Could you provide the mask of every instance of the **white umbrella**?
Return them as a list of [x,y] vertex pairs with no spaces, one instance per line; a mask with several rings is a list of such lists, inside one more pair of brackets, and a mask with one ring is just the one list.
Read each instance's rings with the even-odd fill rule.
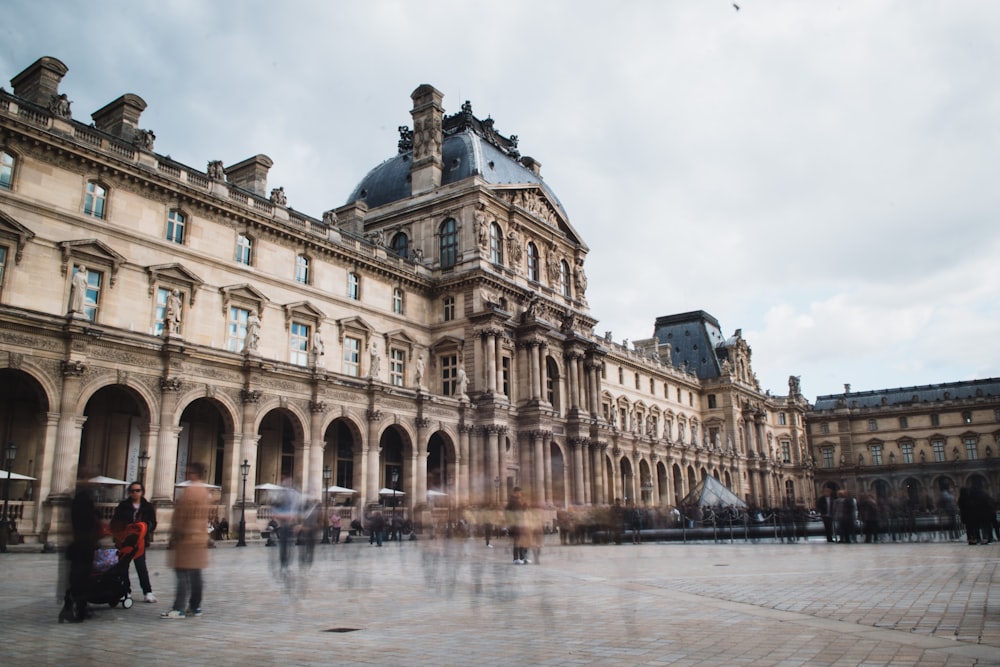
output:
[[209,484],[199,481],[185,480],[185,481],[175,484],[175,487],[180,487],[201,486],[214,489],[221,489],[221,487],[217,485]]
[[327,488],[325,492],[332,493],[348,493],[353,494],[358,492],[350,488],[334,485]]
[[448,494],[440,491],[434,490],[428,490],[427,494],[429,498],[430,497],[444,497],[448,495]]
[[260,484],[253,487],[257,490],[274,491],[285,489],[286,488],[278,484],[270,483],[263,483],[265,484]]
[[87,482],[91,484],[104,485],[112,485],[127,486],[130,482],[104,476],[98,476],[87,479]]
[[383,488],[379,490],[379,495],[405,495],[404,491],[400,491],[387,488]]
[[34,481],[36,478],[24,475],[18,473],[10,472],[4,470],[0,470],[0,482],[8,479],[8,473],[11,481],[26,480],[30,480]]

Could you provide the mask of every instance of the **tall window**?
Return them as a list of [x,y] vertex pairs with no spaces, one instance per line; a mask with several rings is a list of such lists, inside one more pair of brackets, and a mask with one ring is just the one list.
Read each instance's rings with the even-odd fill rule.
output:
[[310,330],[308,325],[298,322],[292,322],[290,329],[290,345],[289,362],[297,365],[304,366],[308,365]]
[[529,242],[527,248],[527,269],[528,279],[535,282],[539,282],[539,255],[537,247],[533,242]]
[[934,457],[935,462],[944,462],[946,459],[945,448],[945,444],[943,440],[934,440],[931,444],[932,446]]
[[0,289],[2,289],[5,272],[6,265],[7,249],[5,246],[0,246]]
[[901,443],[900,445],[902,456],[902,460],[904,464],[912,464],[914,461],[913,452],[914,454],[914,445],[911,443]]
[[107,192],[105,188],[93,181],[89,181],[86,187],[86,191],[84,209],[84,213],[93,217],[103,219],[105,215],[106,202]]
[[184,238],[186,219],[182,212],[175,210],[168,211],[168,221],[166,239],[171,242],[178,244],[183,244]]
[[347,278],[347,297],[354,300],[360,300],[360,278],[358,274],[353,272],[349,272]]
[[347,488],[353,487],[353,451],[352,447],[353,441],[350,435],[350,431],[339,422],[338,436],[339,442],[337,448],[336,476],[335,479],[337,485]]
[[828,422],[822,422],[820,425],[820,433],[823,434],[829,434],[830,432],[830,426]]
[[237,239],[235,259],[237,263],[249,266],[252,264],[252,255],[253,243],[251,238],[244,234],[238,234]]
[[[85,316],[91,321],[96,322],[102,286],[103,273],[88,268],[87,273],[87,287],[85,291],[85,301],[83,311]],[[73,272],[74,276],[78,273],[78,268],[74,266]]]
[[457,386],[457,372],[458,368],[457,355],[446,355],[441,357],[441,366],[442,394],[446,396],[451,396],[455,394]]
[[394,288],[392,298],[392,309],[393,313],[402,315],[404,312],[404,295],[401,288]]
[[227,350],[234,352],[239,352],[243,350],[247,333],[247,322],[250,310],[236,306],[231,306],[229,312],[227,334]]
[[834,450],[831,446],[822,448],[823,468],[834,468]]
[[561,259],[559,267],[559,280],[560,292],[562,296],[568,298],[571,296],[570,289],[570,272],[568,262]]
[[409,257],[409,239],[406,233],[400,232],[393,236],[390,245],[390,250],[398,256],[405,259]]
[[443,309],[443,321],[451,321],[455,319],[456,310],[455,307],[455,298],[452,296],[443,297],[442,303]]
[[0,151],[0,188],[7,189],[12,189],[13,176],[15,161],[14,156],[4,151]]
[[452,268],[457,264],[458,242],[458,235],[457,224],[454,219],[449,218],[442,223],[439,230],[440,236],[440,265],[442,269],[447,269]]
[[708,405],[709,409],[715,409],[717,406],[716,395],[712,394],[708,394]]
[[503,232],[500,226],[497,222],[492,222],[490,226],[490,251],[491,261],[495,264],[503,264],[503,243],[504,239]]
[[936,427],[940,425],[940,419],[938,414],[935,413],[930,415],[931,422],[931,426]]
[[353,337],[347,336],[344,340],[344,355],[343,374],[351,376],[358,377],[360,373],[360,358],[361,340]]
[[791,447],[790,442],[786,441],[781,441],[780,445],[782,456],[782,461],[785,463],[791,463]]
[[962,411],[962,417],[963,423],[968,424],[972,424],[972,415],[971,411]]
[[875,419],[868,419],[867,423],[868,425],[868,430],[871,431],[876,431],[877,429],[877,420]]
[[872,445],[870,448],[872,465],[882,465],[883,461],[883,449],[881,445]]
[[392,348],[389,354],[389,374],[390,384],[395,386],[404,387],[405,369],[405,351],[397,348]]
[[780,425],[786,425],[787,423],[787,418],[786,413],[782,412],[779,412],[778,417],[779,426]]
[[904,429],[908,428],[908,418],[904,416],[903,416],[899,418],[899,428]]
[[969,437],[964,440],[966,451],[966,457],[968,461],[978,460],[978,454],[977,439],[973,437]]
[[505,356],[501,358],[502,376],[502,393],[506,396],[510,397],[510,375],[511,361],[510,357]]
[[308,257],[304,255],[297,255],[295,262],[295,282],[305,285],[309,284],[310,278],[310,262]]

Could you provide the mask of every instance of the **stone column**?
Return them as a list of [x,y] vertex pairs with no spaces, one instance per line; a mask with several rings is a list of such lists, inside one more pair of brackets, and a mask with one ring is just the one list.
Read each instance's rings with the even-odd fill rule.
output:
[[579,406],[579,383],[577,363],[577,355],[574,353],[569,353],[565,356],[567,368],[567,381],[569,393],[569,410],[578,410]]
[[457,478],[456,485],[457,496],[454,500],[461,506],[469,504],[476,495],[470,494],[470,436],[473,431],[473,427],[463,422],[459,427],[459,436],[458,459],[456,467]]
[[545,492],[545,475],[543,446],[547,432],[540,430],[532,430],[530,434],[533,450],[533,492],[532,497],[534,506],[540,506],[544,505],[546,501]]
[[308,488],[318,489],[320,493],[319,499],[322,501],[326,493],[324,485],[323,474],[325,454],[325,443],[322,425],[326,409],[325,403],[310,400],[310,422],[309,447]]
[[379,502],[380,498],[378,493],[381,487],[380,480],[379,439],[378,427],[383,414],[380,410],[368,409],[366,415],[368,423],[367,446],[365,459],[366,473],[365,477],[366,487],[363,497],[369,502]]
[[247,479],[248,493],[252,493],[252,488],[257,478],[257,453],[259,437],[254,427],[256,415],[261,394],[260,390],[242,390],[241,394],[242,406],[242,419],[239,454],[231,464],[229,476],[233,484],[237,478],[242,486],[242,476],[239,469],[245,459],[251,466]]
[[416,453],[414,457],[412,476],[414,483],[411,487],[411,499],[407,504],[411,506],[419,502],[425,502],[427,498],[427,459],[428,455],[427,446],[427,432],[430,425],[430,420],[425,418],[418,421],[415,447],[413,448]]
[[531,386],[531,398],[536,401],[541,400],[542,394],[542,382],[541,345],[536,342],[531,342],[529,350],[530,356]]
[[81,442],[82,427],[86,417],[76,415],[76,405],[79,399],[82,377],[87,367],[80,361],[62,362],[62,389],[60,397],[59,419],[56,431],[56,440],[55,455],[52,462],[52,495],[56,497],[68,498],[72,496],[75,487]]
[[508,432],[507,426],[502,425],[497,425],[493,427],[495,436],[491,445],[494,451],[493,458],[496,466],[495,471],[495,476],[499,476],[501,480],[500,491],[500,499],[501,505],[505,505],[507,501],[506,469],[501,464],[504,458],[505,449],[504,444],[505,438]]
[[155,503],[169,505],[173,503],[176,478],[178,437],[180,430],[175,418],[175,413],[181,382],[179,378],[161,378],[160,383],[161,394],[160,401],[159,428],[155,451],[149,454],[154,459],[153,471],[154,484],[149,499]]
[[573,503],[579,505],[584,504],[584,499],[583,486],[584,482],[583,469],[583,449],[586,442],[585,438],[571,438],[569,441],[572,448],[573,456]]
[[486,392],[492,394],[496,392],[497,383],[496,362],[496,339],[494,331],[488,330],[483,333],[485,357],[484,362],[485,366]]

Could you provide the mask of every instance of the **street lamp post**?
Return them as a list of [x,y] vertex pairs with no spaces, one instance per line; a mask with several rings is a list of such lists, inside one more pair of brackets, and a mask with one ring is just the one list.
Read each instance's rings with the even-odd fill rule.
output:
[[17,447],[13,442],[9,442],[6,448],[5,455],[7,472],[7,476],[4,485],[4,494],[3,519],[0,525],[0,529],[3,533],[2,545],[4,550],[6,549],[7,540],[10,534],[10,529],[11,523],[9,519],[9,489],[12,473],[13,462],[15,460]]
[[246,458],[240,466],[242,478],[242,491],[241,514],[239,529],[239,538],[236,547],[246,547],[246,525],[245,518],[246,496],[246,484],[251,466]]
[[330,465],[325,465],[322,474],[324,482],[324,518],[322,524],[324,527],[324,535],[321,544],[330,544],[330,533],[328,505],[329,493],[329,488],[332,477],[332,471]]
[[145,477],[150,457],[144,449],[138,456],[138,466],[139,480],[145,488]]

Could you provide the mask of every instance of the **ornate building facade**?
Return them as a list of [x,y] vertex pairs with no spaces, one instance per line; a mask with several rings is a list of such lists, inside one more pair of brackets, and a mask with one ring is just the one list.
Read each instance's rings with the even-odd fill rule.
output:
[[853,493],[869,493],[879,498],[893,498],[914,507],[929,509],[936,507],[942,490],[978,485],[995,497],[1000,487],[1000,379],[989,379],[851,393],[849,385],[842,394],[819,396],[809,416],[809,437],[815,462],[815,478],[818,487],[844,488]]
[[412,93],[411,125],[401,127],[396,155],[366,174],[344,204],[313,218],[289,207],[283,187],[268,187],[269,158],[261,154],[228,166],[213,159],[200,171],[155,151],[155,133],[138,126],[146,102],[129,93],[91,114],[92,125],[76,120],[59,85],[68,68],[55,58],[42,58],[11,80],[13,90],[0,92],[0,435],[18,445],[14,471],[37,479],[14,489],[19,529],[30,540],[59,542],[66,531],[68,495],[80,475],[143,480],[166,525],[186,461],[203,461],[219,491],[218,510],[235,523],[249,483],[248,523],[256,528],[254,486],[288,480],[317,497],[327,483],[357,490],[357,507],[395,489],[412,512],[424,506],[430,492],[444,493],[452,506],[502,505],[515,484],[542,508],[634,503],[661,507],[676,503],[703,477],[714,476],[750,502],[765,505],[811,498],[813,481],[804,428],[808,406],[794,377],[784,398],[761,391],[750,366],[750,348],[739,332],[724,338],[715,319],[702,311],[657,319],[652,338],[631,345],[596,335],[586,296],[588,248],[541,175],[540,165],[465,103],[457,114],[445,115],[442,93],[424,84]]

